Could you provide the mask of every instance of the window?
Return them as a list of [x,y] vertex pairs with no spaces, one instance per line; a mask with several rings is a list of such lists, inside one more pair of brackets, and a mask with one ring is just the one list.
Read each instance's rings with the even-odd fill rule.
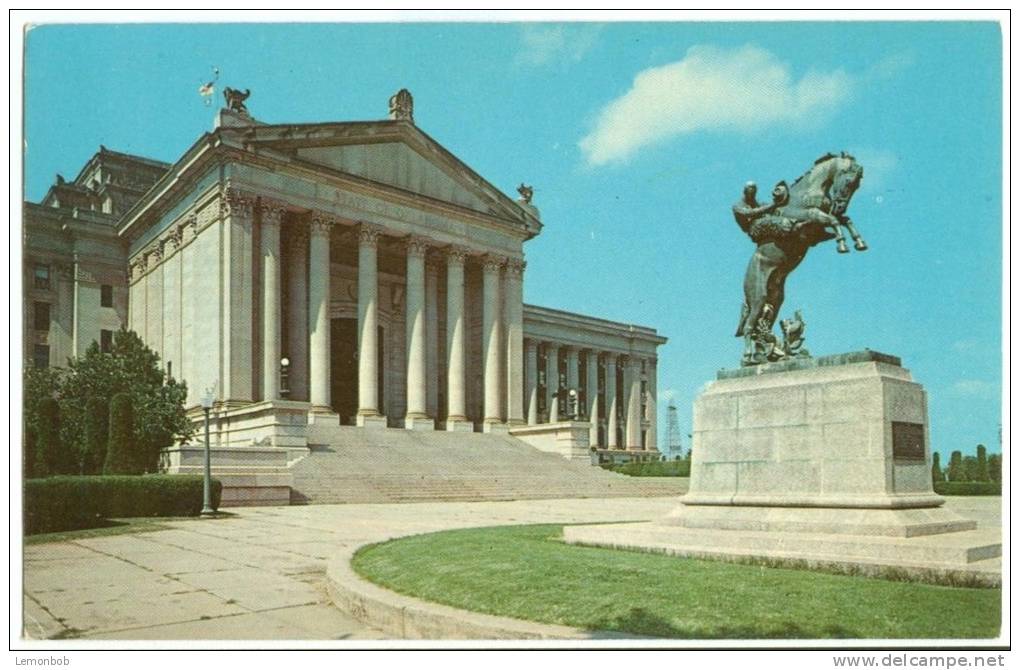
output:
[[166,370],[166,374],[168,378],[172,378],[172,361],[167,361]]
[[100,337],[100,348],[102,353],[111,353],[113,345],[113,331],[109,330],[101,330]]
[[113,307],[113,289],[112,285],[101,285],[101,307]]
[[47,368],[49,364],[49,346],[45,345],[35,344],[33,351],[33,365],[37,368]]
[[38,331],[49,331],[50,325],[50,304],[45,302],[34,302],[34,329]]
[[50,289],[50,269],[49,265],[43,264],[36,264],[34,268],[34,287],[38,289]]

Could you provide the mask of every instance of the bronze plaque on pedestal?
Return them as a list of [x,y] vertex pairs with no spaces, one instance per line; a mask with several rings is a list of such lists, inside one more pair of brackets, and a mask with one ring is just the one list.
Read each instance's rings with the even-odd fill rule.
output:
[[894,460],[925,460],[925,445],[924,424],[892,421],[893,456]]

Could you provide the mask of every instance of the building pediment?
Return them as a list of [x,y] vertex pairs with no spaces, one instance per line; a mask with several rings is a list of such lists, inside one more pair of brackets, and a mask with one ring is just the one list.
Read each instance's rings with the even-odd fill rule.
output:
[[402,121],[259,125],[234,128],[220,128],[226,140],[238,140],[247,150],[283,154],[293,161],[323,167],[330,171],[352,176],[505,220],[538,228],[540,224],[531,213],[509,198],[410,122]]

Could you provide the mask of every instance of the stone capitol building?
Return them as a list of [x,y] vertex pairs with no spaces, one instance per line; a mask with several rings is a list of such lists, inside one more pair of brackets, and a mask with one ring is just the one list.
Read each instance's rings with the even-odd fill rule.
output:
[[[543,224],[528,187],[521,185],[519,200],[510,199],[415,125],[411,95],[404,89],[391,98],[388,120],[267,125],[251,116],[241,98],[218,112],[214,130],[201,136],[173,165],[101,147],[72,181],[59,176],[40,203],[24,203],[24,351],[27,366],[61,366],[95,341],[106,351],[121,326],[135,331],[160,357],[167,373],[188,383],[188,408],[199,421],[204,390],[213,392],[212,438],[217,466],[227,471],[231,462],[283,466],[267,455],[327,444],[339,426],[510,434],[537,448],[573,459],[658,457],[656,429],[657,347],[667,341],[653,329],[523,303],[524,243],[541,233]],[[188,471],[198,454],[197,443],[169,449],[170,471]]]

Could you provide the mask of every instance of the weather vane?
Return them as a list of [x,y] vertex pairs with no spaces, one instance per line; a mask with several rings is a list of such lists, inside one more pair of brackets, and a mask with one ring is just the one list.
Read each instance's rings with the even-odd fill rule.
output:
[[216,81],[217,83],[219,76],[219,68],[214,66],[212,69],[214,77],[209,81],[200,85],[199,90],[198,88],[199,95],[203,97],[204,106],[210,107],[214,98]]

